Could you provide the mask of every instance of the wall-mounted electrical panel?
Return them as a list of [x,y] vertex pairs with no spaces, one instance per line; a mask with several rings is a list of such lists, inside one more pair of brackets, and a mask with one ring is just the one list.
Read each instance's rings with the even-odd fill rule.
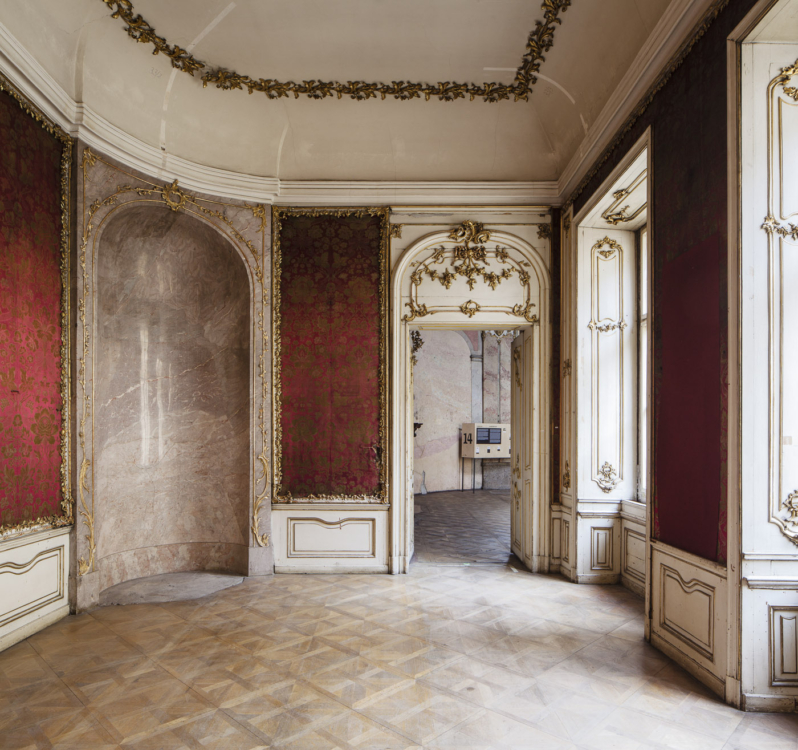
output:
[[510,424],[464,423],[460,440],[461,452],[461,457],[468,458],[510,458]]

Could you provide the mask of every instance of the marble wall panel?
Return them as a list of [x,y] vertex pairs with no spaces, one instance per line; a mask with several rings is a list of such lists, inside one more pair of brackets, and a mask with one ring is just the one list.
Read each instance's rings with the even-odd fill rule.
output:
[[499,339],[489,333],[485,332],[483,346],[483,416],[482,421],[486,423],[509,423],[511,418],[511,387],[510,383],[511,371],[511,340],[510,336]]
[[485,332],[483,344],[483,417],[481,421],[488,423],[499,423],[499,347],[498,340]]
[[245,268],[233,247],[218,231],[192,216],[162,207],[138,206],[113,215],[101,236],[96,271],[97,285],[96,360],[94,424],[95,492],[103,513],[98,517],[97,552],[102,588],[128,579],[180,570],[223,569],[245,572],[248,537],[250,353],[249,286]]
[[507,337],[500,340],[499,354],[499,374],[498,378],[500,383],[499,394],[498,423],[510,423],[511,419],[511,370],[512,360],[511,339]]
[[414,421],[422,423],[415,439],[414,460],[414,490],[417,494],[421,490],[422,473],[426,474],[425,486],[428,492],[460,489],[460,461],[459,438],[461,425],[472,421],[471,366],[471,350],[462,336],[457,331],[421,331],[424,346],[417,354],[418,362],[414,369]]

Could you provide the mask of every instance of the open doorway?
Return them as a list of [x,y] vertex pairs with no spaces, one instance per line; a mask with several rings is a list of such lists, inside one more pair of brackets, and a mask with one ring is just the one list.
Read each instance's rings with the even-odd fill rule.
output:
[[412,332],[411,361],[413,369],[413,469],[415,562],[458,565],[469,564],[483,565],[512,563],[511,534],[512,466],[511,462],[512,342],[519,334],[517,329],[501,330],[433,330]]

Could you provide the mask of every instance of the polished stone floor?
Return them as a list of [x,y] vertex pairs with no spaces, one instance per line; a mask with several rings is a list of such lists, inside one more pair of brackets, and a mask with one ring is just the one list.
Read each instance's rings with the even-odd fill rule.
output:
[[642,602],[620,587],[574,586],[558,576],[539,576],[497,565],[472,566],[418,564],[408,576],[281,576],[251,580],[195,601],[106,607],[61,621],[0,655],[0,748],[218,748],[367,749],[422,748],[563,750],[570,748],[638,750],[643,748],[797,750],[798,716],[744,714],[729,708],[642,640]]
[[449,564],[505,564],[511,560],[510,542],[510,492],[498,490],[446,491],[415,496],[415,561],[424,563]]

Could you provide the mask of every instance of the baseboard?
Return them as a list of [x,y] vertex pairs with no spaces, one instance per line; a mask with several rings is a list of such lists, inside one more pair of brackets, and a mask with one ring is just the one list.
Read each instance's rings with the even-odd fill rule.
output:
[[0,637],[0,652],[10,647],[62,619],[69,614],[69,605],[65,604],[52,612],[33,621],[24,626],[17,629]]
[[725,681],[719,678],[658,635],[652,631],[650,643],[670,658],[718,695],[721,699],[726,700],[726,690]]
[[748,694],[743,692],[743,701],[742,710],[749,712],[788,713],[798,713],[798,698],[789,696]]
[[608,585],[618,584],[620,580],[620,576],[618,573],[607,572],[603,573],[577,574],[576,579],[576,583],[581,584]]
[[330,565],[306,565],[296,566],[288,565],[286,566],[275,566],[274,570],[276,574],[330,574],[334,575],[345,574],[386,574],[390,572],[388,565],[359,566],[349,565],[335,565],[334,567]]
[[644,583],[630,576],[626,576],[622,574],[620,584],[640,597],[645,597],[645,587]]

